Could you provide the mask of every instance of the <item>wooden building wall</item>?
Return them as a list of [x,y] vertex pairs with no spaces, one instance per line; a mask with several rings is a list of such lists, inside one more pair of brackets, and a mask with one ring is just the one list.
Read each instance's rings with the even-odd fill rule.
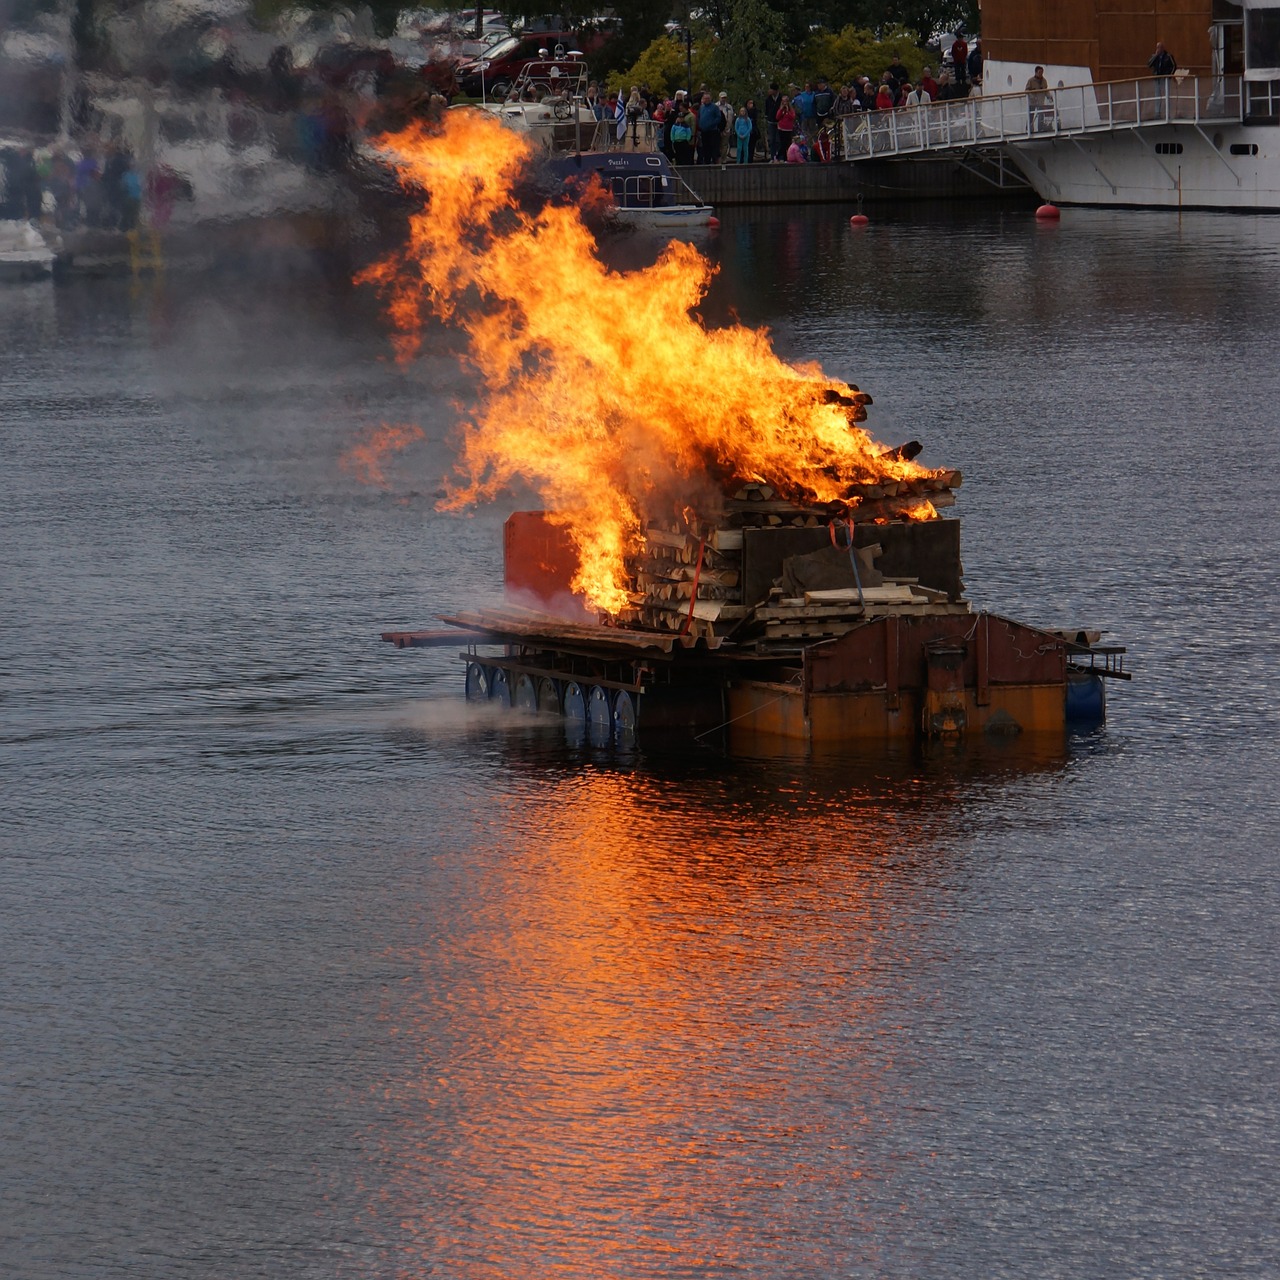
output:
[[981,31],[984,53],[988,58],[1032,64],[1089,66],[1096,81],[1128,79],[1148,74],[1146,64],[1158,40],[1163,41],[1180,66],[1193,74],[1207,74],[1211,71],[1209,32],[1213,0],[981,0]]

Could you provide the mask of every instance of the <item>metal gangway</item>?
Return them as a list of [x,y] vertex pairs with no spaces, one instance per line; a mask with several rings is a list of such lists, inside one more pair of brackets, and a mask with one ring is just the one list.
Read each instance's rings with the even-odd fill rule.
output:
[[1165,124],[1210,125],[1240,122],[1251,116],[1274,117],[1280,104],[1280,86],[1276,83],[1244,83],[1240,77],[1193,77],[1179,73],[1172,77],[1139,79],[992,95],[982,95],[884,111],[863,112],[844,119],[843,158],[847,160],[997,148],[1006,143],[1143,129]]

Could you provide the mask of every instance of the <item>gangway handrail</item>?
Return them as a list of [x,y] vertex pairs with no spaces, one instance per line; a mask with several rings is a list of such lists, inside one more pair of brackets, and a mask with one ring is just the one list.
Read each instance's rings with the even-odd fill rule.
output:
[[1192,77],[1179,74],[1173,77],[1153,77],[988,95],[983,94],[886,111],[863,111],[844,119],[844,158],[849,160],[969,149],[1053,137],[1071,137],[1172,124],[1203,125],[1242,121],[1259,98],[1239,77]]

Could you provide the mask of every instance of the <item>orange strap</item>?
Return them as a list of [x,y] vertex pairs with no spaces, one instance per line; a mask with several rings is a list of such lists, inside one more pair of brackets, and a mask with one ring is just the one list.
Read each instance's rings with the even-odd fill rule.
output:
[[693,619],[698,587],[706,543],[704,538],[700,544],[691,597],[689,611],[679,634],[682,636],[688,634]]

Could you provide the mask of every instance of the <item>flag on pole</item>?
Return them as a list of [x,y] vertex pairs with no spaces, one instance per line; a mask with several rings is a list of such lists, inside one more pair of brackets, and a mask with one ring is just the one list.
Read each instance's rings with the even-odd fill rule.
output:
[[626,111],[624,93],[620,90],[617,97],[615,110],[616,136],[620,141],[624,138],[626,130]]

